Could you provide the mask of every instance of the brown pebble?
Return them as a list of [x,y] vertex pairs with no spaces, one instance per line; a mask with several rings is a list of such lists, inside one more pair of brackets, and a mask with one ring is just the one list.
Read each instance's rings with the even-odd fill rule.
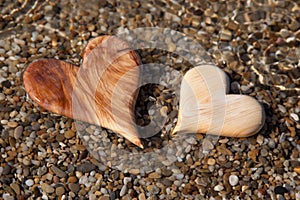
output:
[[48,183],[43,183],[42,186],[41,185],[43,191],[47,193],[53,193],[54,192],[54,188],[50,185],[46,184]]
[[210,165],[215,165],[216,161],[214,160],[216,159],[210,158],[207,160],[207,164]]
[[60,196],[64,194],[65,192],[65,191],[64,187],[60,186],[62,187],[57,187],[55,191],[56,195]]
[[75,176],[70,176],[67,181],[70,183],[76,183],[77,181],[77,177]]
[[300,166],[296,166],[295,168],[294,166],[294,172],[295,172],[300,175]]
[[80,188],[79,184],[73,183],[69,183],[68,186],[71,191],[75,193],[77,193],[80,189]]
[[161,178],[161,175],[156,172],[153,172],[149,174],[148,177],[152,179],[156,179]]
[[70,139],[74,137],[75,136],[75,132],[71,131],[72,130],[68,130],[64,133],[64,137],[67,139]]
[[10,186],[14,191],[17,195],[20,195],[20,186],[15,182],[13,183],[11,183]]
[[11,121],[7,123],[8,127],[13,128],[17,127],[18,125],[18,123],[13,121]]

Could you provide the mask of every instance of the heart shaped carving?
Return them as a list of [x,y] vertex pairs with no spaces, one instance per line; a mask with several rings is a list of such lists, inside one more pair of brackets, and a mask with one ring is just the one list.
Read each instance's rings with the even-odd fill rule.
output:
[[191,69],[187,72],[183,78],[181,87],[180,96],[179,112],[178,121],[172,133],[172,134],[181,133],[205,133],[209,134],[233,137],[245,137],[250,136],[258,132],[264,124],[264,111],[262,107],[254,98],[243,95],[227,94],[229,90],[229,82],[225,73],[217,67],[213,65],[202,65]]
[[70,63],[53,59],[45,59],[34,62],[29,65],[24,73],[23,77],[25,88],[30,97],[39,105],[52,112],[72,118],[101,126],[112,130],[120,134],[139,147],[143,148],[137,133],[134,121],[133,110],[135,94],[139,84],[139,78],[140,70],[138,66],[141,64],[140,60],[137,54],[131,49],[127,43],[113,36],[101,36],[89,42],[84,53],[82,66],[80,68]]

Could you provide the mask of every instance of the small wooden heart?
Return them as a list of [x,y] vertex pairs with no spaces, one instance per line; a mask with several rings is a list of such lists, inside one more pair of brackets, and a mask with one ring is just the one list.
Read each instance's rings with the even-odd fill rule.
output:
[[233,137],[245,137],[250,136],[258,132],[264,124],[264,111],[261,105],[253,98],[248,96],[242,95],[227,94],[229,89],[228,79],[225,73],[217,67],[212,65],[202,65],[191,69],[185,75],[182,82],[180,94],[179,114],[177,123],[172,133],[205,133],[209,134]]
[[139,147],[143,147],[137,133],[133,114],[134,94],[138,88],[140,72],[139,68],[140,60],[136,53],[130,49],[129,45],[123,41],[113,36],[101,36],[91,41],[85,49],[82,66],[80,68],[70,63],[53,59],[45,59],[34,62],[29,65],[24,73],[23,77],[25,88],[30,97],[39,105],[52,112],[72,118],[101,126],[112,130],[120,134]]

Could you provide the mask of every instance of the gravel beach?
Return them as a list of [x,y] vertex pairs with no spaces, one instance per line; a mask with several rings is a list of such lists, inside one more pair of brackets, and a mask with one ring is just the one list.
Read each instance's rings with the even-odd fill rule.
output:
[[[110,0],[70,1],[51,0],[47,1],[22,0],[14,1],[0,0],[0,199],[8,200],[43,199],[89,199],[93,200],[126,199],[148,200],[165,199],[206,199],[210,200],[245,199],[268,199],[277,200],[300,199],[300,2],[296,0],[292,1],[260,0],[206,0],[202,1],[190,0],[183,1],[179,0],[119,1]],[[143,126],[153,122],[153,128],[159,133],[152,137],[147,137],[147,130],[142,130],[144,149],[140,149],[119,135],[107,129],[81,122],[51,113],[40,107],[27,96],[21,76],[29,63],[44,58],[55,58],[81,66],[84,49],[89,40],[101,35],[120,35],[136,48],[143,64],[143,83],[157,83],[143,85],[137,97],[135,111],[137,124]],[[174,137],[170,134],[177,122],[180,84],[184,74],[198,63],[213,62],[226,73],[230,79],[230,93],[249,95],[259,101],[265,109],[265,126],[256,134],[248,138],[236,138],[209,136],[201,134],[190,134]],[[138,28],[160,30],[163,34],[159,37],[146,30],[142,35],[129,32]],[[201,44],[201,49],[197,48],[189,44]],[[159,41],[155,43],[147,45],[148,41]]]

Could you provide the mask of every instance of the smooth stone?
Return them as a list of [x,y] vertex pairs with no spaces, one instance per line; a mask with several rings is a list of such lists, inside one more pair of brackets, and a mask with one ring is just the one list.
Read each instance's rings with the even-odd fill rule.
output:
[[62,178],[66,177],[66,173],[64,171],[53,165],[52,164],[51,169],[58,177]]
[[68,130],[64,132],[64,136],[66,139],[70,139],[74,137],[76,135],[75,132],[71,131],[72,130]]
[[219,191],[218,192],[223,190],[225,188],[221,185],[216,185],[214,188],[215,191]]
[[153,172],[149,174],[148,177],[152,179],[156,179],[161,178],[161,175],[156,172]]
[[69,183],[68,186],[71,191],[75,193],[77,193],[80,189],[80,188],[79,184],[73,183]]
[[230,175],[229,178],[229,182],[231,186],[236,186],[238,184],[239,180],[238,176],[234,175]]
[[17,127],[18,125],[18,123],[13,121],[10,121],[7,123],[8,127],[13,128]]
[[19,183],[18,185],[15,181],[14,183],[11,183],[10,186],[14,191],[17,195],[20,195],[20,191],[21,193],[20,188]]
[[216,161],[214,160],[216,159],[210,158],[207,160],[207,164],[210,165],[215,165]]
[[50,185],[46,183],[43,183],[41,187],[43,191],[45,191],[47,193],[53,193],[55,191],[53,187],[53,186]]
[[15,130],[14,131],[14,138],[17,140],[21,138],[23,131],[23,126],[17,126]]
[[0,94],[0,101],[5,100],[6,97],[5,94],[1,93]]
[[89,162],[84,162],[86,163],[83,163],[76,167],[76,171],[77,170],[83,173],[87,173],[93,171],[96,167],[96,166]]
[[203,139],[202,146],[203,150],[206,151],[212,150],[214,147],[213,143],[208,139],[204,138],[206,139]]
[[31,179],[29,179],[25,181],[25,184],[29,187],[31,187],[34,183],[35,182]]
[[64,194],[65,192],[65,191],[64,187],[60,186],[62,187],[57,187],[55,190],[56,195],[60,196]]
[[125,195],[127,192],[127,185],[123,185],[120,191],[120,195],[121,197]]

